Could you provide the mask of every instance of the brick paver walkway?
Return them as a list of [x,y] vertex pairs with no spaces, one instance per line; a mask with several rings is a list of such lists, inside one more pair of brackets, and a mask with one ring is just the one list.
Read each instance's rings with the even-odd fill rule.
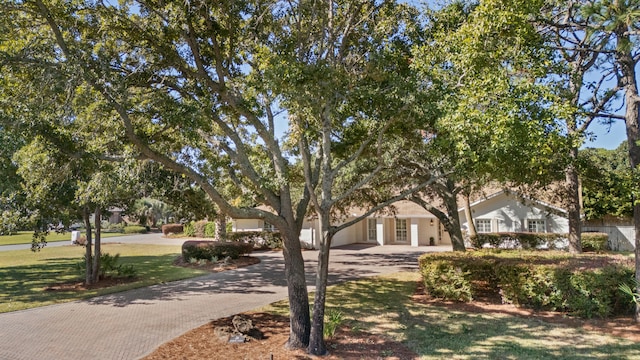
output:
[[[275,252],[255,253],[261,260],[260,264],[221,273],[215,273],[196,278],[109,295],[86,300],[8,313],[0,314],[0,359],[7,360],[30,359],[93,359],[137,359],[150,353],[161,344],[211,320],[250,310],[286,297],[286,286],[281,253]],[[416,256],[425,251],[447,250],[447,248],[395,246],[374,247],[354,246],[349,248],[333,249],[331,257],[331,283],[355,278],[417,268]],[[313,284],[317,251],[305,251],[308,284]]]

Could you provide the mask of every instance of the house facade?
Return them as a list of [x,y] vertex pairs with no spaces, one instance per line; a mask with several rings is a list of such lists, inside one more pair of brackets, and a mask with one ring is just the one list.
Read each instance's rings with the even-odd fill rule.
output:
[[[332,242],[332,246],[339,246],[357,243],[380,245],[409,245],[413,246],[450,245],[451,241],[449,235],[435,216],[414,203],[407,201],[400,201],[394,205],[393,215],[372,215],[337,233]],[[568,221],[564,210],[537,200],[528,199],[511,192],[499,191],[471,203],[472,216],[478,232],[528,232],[568,233]],[[300,239],[304,246],[310,248],[317,248],[320,231],[318,221],[308,220],[303,224]],[[259,219],[233,219],[233,231],[274,231],[273,226]],[[468,229],[468,222],[461,207],[459,215],[463,230]],[[351,219],[358,217],[359,213],[353,212]]]

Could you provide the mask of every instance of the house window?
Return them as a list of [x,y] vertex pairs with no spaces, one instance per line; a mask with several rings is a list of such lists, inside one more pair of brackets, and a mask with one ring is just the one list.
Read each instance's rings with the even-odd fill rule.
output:
[[546,231],[546,221],[543,219],[537,219],[535,220],[528,220],[528,231],[530,232],[541,233],[545,233]]
[[475,221],[476,225],[476,231],[479,233],[489,233],[492,231],[491,226],[491,220],[487,219],[478,219]]
[[371,241],[377,241],[377,222],[375,218],[369,218],[368,220],[367,218],[368,232],[368,240]]
[[269,223],[266,221],[264,221],[263,227],[263,231],[268,232],[275,232],[276,230],[275,226],[274,225]]
[[407,220],[405,219],[396,219],[396,241],[399,242],[406,242],[407,240]]

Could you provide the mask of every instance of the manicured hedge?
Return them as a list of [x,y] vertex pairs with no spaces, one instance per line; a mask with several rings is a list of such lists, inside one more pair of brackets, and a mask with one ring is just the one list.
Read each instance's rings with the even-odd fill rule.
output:
[[252,253],[253,248],[253,244],[240,242],[228,242],[206,241],[199,241],[194,240],[184,242],[182,246],[182,256],[184,260],[196,259],[200,260],[201,259],[211,260],[213,258],[222,259],[228,257],[235,259],[243,255]]
[[[513,249],[530,249],[543,248],[552,250],[557,249],[566,244],[567,234],[545,233],[517,232],[501,232],[497,233],[480,233],[474,236],[470,237],[471,244],[474,248],[479,249],[488,247],[492,248]],[[582,233],[582,251],[601,251],[608,250],[608,235],[605,233]]]
[[474,248],[479,249],[487,246],[487,245],[493,248],[522,249],[533,249],[544,246],[550,249],[555,249],[558,242],[567,238],[567,234],[543,233],[519,232],[500,232],[498,233],[480,233],[470,238],[471,243]]
[[563,311],[579,317],[605,317],[631,313],[633,309],[633,304],[628,296],[618,289],[623,282],[633,288],[634,274],[632,260],[619,255],[597,255],[593,254],[576,256],[558,252],[492,251],[485,250],[462,253],[450,253],[426,254],[420,257],[420,268],[427,293],[434,297],[457,301],[469,301],[482,292],[491,291],[501,296],[503,302],[536,309]]
[[208,221],[206,220],[202,220],[194,222],[193,223],[194,233],[195,237],[202,238],[206,237],[205,236],[205,229],[207,225]]
[[215,236],[215,231],[216,227],[215,222],[207,222],[204,229],[204,236],[207,238],[214,238]]
[[164,224],[166,225],[162,225],[162,232],[165,236],[169,234],[178,234],[183,232],[183,225],[181,224]]
[[605,251],[610,249],[608,241],[608,233],[599,233],[593,232],[595,233],[582,233],[581,236],[582,251]]

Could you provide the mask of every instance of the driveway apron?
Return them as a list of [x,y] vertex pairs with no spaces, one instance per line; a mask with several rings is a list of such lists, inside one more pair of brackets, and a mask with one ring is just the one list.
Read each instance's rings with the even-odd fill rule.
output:
[[[254,254],[262,260],[259,264],[226,272],[214,273],[199,277],[73,302],[8,313],[0,314],[0,359],[8,360],[29,359],[138,359],[150,353],[161,344],[211,320],[250,310],[286,298],[287,290],[281,252],[259,252]],[[440,247],[376,246],[353,245],[331,250],[330,283],[334,283],[387,273],[417,270],[417,257],[426,251],[443,251],[449,249]],[[317,251],[305,251],[306,277],[312,292],[317,262]]]

